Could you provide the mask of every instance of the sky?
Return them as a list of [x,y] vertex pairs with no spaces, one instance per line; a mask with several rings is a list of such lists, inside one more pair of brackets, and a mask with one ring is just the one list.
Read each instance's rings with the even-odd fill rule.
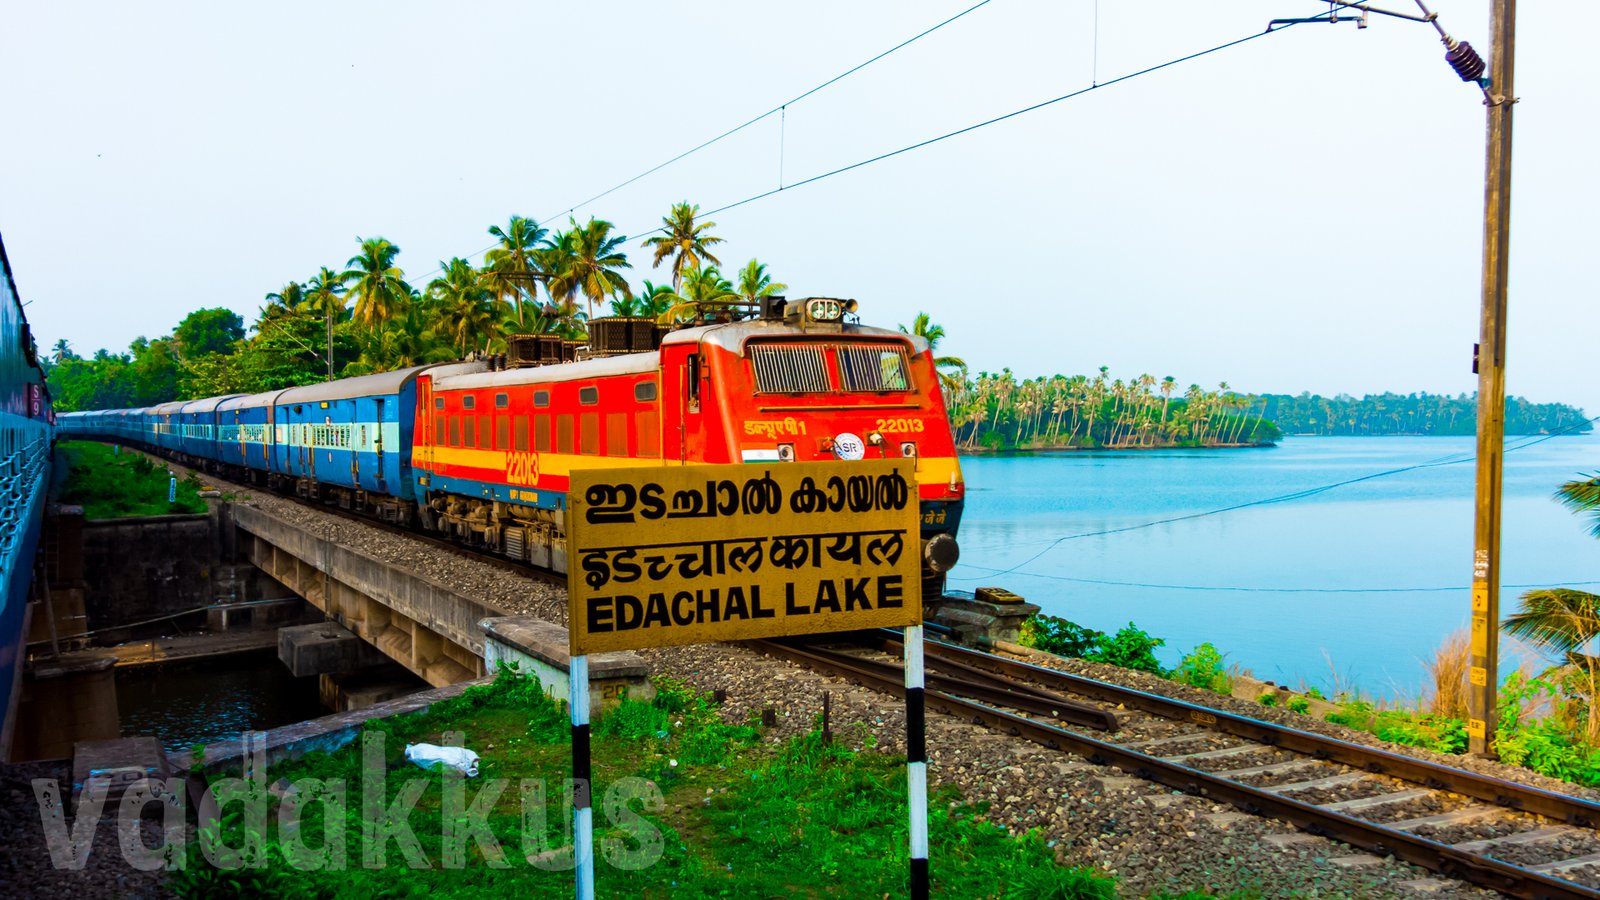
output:
[[[977,0],[640,3],[34,3],[0,1],[0,231],[41,346],[66,338],[80,354],[166,333],[193,308],[224,305],[253,321],[266,293],[351,257],[360,237],[383,235],[401,247],[400,264],[420,287],[442,260],[487,249],[487,227],[520,213],[559,228],[574,205],[767,111],[972,5]],[[865,323],[895,326],[926,310],[949,334],[941,350],[964,358],[974,372],[1142,374],[1257,393],[1470,392],[1479,318],[1484,136],[1482,94],[1456,78],[1431,27],[1375,16],[1369,26],[1304,24],[715,215],[725,270],[759,257],[794,296],[856,297]],[[608,219],[631,239],[632,283],[669,280],[637,244],[676,200],[711,209],[1265,29],[1268,20],[1326,11],[1313,0],[1232,3],[992,0],[977,10],[741,132],[573,212]],[[1588,37],[1600,31],[1600,4],[1524,4],[1518,26],[1508,366],[1509,392],[1600,411],[1595,359],[1596,126]],[[1437,0],[1441,24],[1488,54],[1488,0]]]

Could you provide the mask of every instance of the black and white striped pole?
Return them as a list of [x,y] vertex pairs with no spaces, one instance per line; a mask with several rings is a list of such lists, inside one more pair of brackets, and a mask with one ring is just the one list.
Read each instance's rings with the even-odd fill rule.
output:
[[591,794],[591,778],[588,667],[586,654],[570,656],[569,671],[569,703],[572,734],[574,865],[577,900],[594,900],[595,888]]
[[923,626],[918,624],[906,626],[903,633],[905,685],[906,690],[907,764],[909,804],[910,867],[910,897],[914,900],[927,900],[930,888],[926,759]]

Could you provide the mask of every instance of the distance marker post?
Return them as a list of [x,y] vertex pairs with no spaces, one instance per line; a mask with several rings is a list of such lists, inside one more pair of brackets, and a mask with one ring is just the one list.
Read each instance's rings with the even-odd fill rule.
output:
[[574,824],[574,864],[576,896],[579,900],[594,900],[595,882],[592,823],[588,664],[586,655],[570,656],[569,673],[569,703],[572,733],[572,752]]
[[906,625],[903,633],[907,736],[907,765],[909,804],[910,862],[910,897],[914,900],[925,900],[929,897],[930,879],[928,841],[928,808],[927,797],[923,625]]

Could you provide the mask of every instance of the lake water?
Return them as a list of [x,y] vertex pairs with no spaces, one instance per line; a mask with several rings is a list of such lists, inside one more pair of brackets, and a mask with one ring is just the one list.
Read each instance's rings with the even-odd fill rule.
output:
[[[1202,641],[1209,641],[1261,678],[1331,687],[1336,679],[1385,695],[1415,695],[1426,675],[1421,665],[1447,634],[1467,626],[1471,575],[1474,473],[1472,438],[1292,438],[1274,448],[967,457],[962,463],[968,491],[960,538],[963,555],[949,586],[964,589],[992,583],[1015,591],[1049,612],[1107,632],[1132,622],[1168,643],[1159,653],[1167,665]],[[1588,535],[1589,522],[1552,499],[1559,483],[1600,471],[1600,435],[1507,439],[1502,541],[1502,615],[1511,612],[1525,587],[1567,584],[1600,591],[1600,541]],[[1299,492],[1403,467],[1433,465],[1337,487],[1314,495],[1146,527],[1137,526]]]

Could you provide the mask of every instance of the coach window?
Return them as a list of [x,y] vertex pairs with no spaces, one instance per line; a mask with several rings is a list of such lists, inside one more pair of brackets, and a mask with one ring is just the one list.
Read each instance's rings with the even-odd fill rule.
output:
[[628,455],[627,442],[627,431],[629,420],[628,414],[619,412],[606,414],[605,431],[606,429],[605,442],[606,448],[605,455],[615,457],[623,457]]
[[637,412],[634,417],[637,448],[637,455],[643,457],[660,457],[659,415],[653,410]]
[[527,416],[517,416],[515,420],[515,438],[513,449],[525,452],[529,450],[529,421]]
[[443,397],[439,397],[434,399],[434,406],[436,410],[443,410],[445,407],[445,401]]
[[484,415],[478,418],[478,446],[482,449],[493,449],[493,422],[490,416]]
[[550,419],[549,415],[539,415],[534,418],[535,432],[535,449],[540,452],[549,452],[551,448]]
[[657,398],[657,383],[653,380],[637,382],[634,386],[634,395],[637,402],[654,402]]
[[511,448],[510,432],[510,416],[497,416],[495,420],[496,433],[495,448],[501,450],[506,450]]
[[550,392],[547,390],[538,390],[534,392],[534,407],[548,407],[550,404]]
[[509,398],[507,393],[499,393],[495,395],[495,407],[498,409],[507,409],[509,406]]
[[450,416],[449,442],[449,446],[454,447],[461,447],[461,416]]
[[557,452],[567,454],[574,453],[574,429],[573,416],[569,414],[561,414],[556,417],[557,429]]
[[584,413],[580,415],[579,430],[579,453],[585,455],[599,455],[600,450],[599,441],[599,415],[595,413]]
[[579,402],[583,405],[596,405],[598,402],[598,388],[595,386],[586,386],[579,389]]

